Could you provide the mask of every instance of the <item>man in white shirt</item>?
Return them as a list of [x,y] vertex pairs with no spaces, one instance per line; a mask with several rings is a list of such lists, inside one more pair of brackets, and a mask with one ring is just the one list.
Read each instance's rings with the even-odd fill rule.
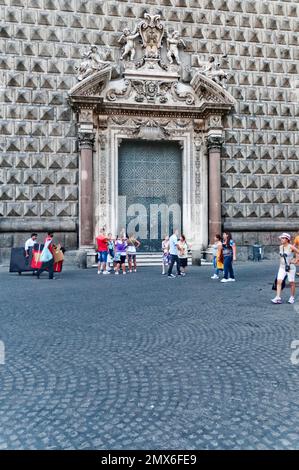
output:
[[25,242],[25,254],[26,258],[29,257],[29,251],[30,247],[32,249],[35,244],[38,236],[36,233],[32,233],[30,238]]
[[169,238],[170,247],[169,251],[170,255],[170,262],[168,272],[168,277],[171,278],[175,278],[175,275],[172,274],[172,270],[175,263],[176,263],[177,271],[177,275],[181,275],[180,271],[180,267],[178,255],[178,247],[177,249],[178,243],[178,229],[175,229],[173,235]]

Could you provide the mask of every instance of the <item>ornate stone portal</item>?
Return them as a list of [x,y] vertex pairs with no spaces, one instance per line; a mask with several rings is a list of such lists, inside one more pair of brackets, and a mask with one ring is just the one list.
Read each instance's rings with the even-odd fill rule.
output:
[[[118,161],[119,149],[123,140],[166,141],[179,143],[182,155],[182,228],[192,246],[194,257],[198,259],[201,250],[221,228],[220,156],[223,139],[222,116],[232,110],[236,100],[222,87],[221,70],[213,75],[211,67],[204,67],[202,71],[194,73],[190,83],[181,81],[180,53],[178,47],[184,45],[177,32],[167,33],[158,15],[146,15],[133,31],[125,30],[120,42],[126,44],[121,56],[124,61],[121,74],[115,75],[119,65],[102,61],[87,63],[79,69],[81,81],[69,91],[69,99],[73,108],[78,114],[81,164],[80,185],[80,247],[93,247],[95,235],[102,225],[115,234],[120,228],[121,212],[125,210],[121,205],[118,195]],[[138,44],[138,37],[143,44]],[[163,61],[165,56],[169,63]]]

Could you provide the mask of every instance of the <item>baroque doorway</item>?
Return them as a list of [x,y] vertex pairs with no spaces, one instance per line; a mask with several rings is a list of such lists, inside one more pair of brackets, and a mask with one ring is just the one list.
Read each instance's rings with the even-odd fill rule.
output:
[[142,251],[161,251],[161,243],[164,236],[172,233],[174,228],[181,230],[182,220],[182,152],[178,142],[165,141],[161,142],[136,140],[123,140],[119,148],[118,161],[118,183],[119,211],[118,230],[125,228],[128,234],[132,233],[140,239]]

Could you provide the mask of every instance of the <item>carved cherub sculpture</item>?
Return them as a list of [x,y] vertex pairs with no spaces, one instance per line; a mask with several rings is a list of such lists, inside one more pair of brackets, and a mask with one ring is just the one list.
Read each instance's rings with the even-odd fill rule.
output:
[[[217,83],[221,85],[224,85],[224,81],[228,78],[226,72],[222,69],[220,68],[220,64],[219,62],[215,62],[215,57],[211,56],[210,56],[207,62],[199,61],[198,62],[199,68],[200,66],[199,72],[204,75],[213,80]],[[225,57],[227,56],[222,56]]]
[[128,28],[124,29],[123,34],[117,42],[121,43],[125,41],[126,43],[124,47],[124,51],[120,59],[124,59],[128,56],[129,60],[133,61],[135,56],[136,51],[135,48],[134,41],[139,35],[139,30],[137,33],[136,30],[132,32],[131,32]]
[[180,45],[184,47],[186,47],[186,45],[184,41],[179,37],[179,32],[177,31],[172,32],[174,33],[168,33],[167,36],[167,57],[171,65],[174,61],[174,58],[178,65],[180,65],[179,51],[178,48]]
[[[88,51],[83,52],[82,56],[84,60],[76,69],[78,73],[78,80],[80,81],[93,73],[106,67],[110,65],[109,61],[103,60],[98,50],[97,46],[91,46]],[[106,53],[105,59],[107,55]]]

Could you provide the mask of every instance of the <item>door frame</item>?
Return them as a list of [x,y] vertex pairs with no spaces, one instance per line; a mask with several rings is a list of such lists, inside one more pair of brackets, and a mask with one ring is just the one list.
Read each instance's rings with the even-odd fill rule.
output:
[[[189,124],[171,133],[163,140],[167,141],[178,142],[182,150],[182,229],[194,249],[199,249],[208,242],[208,159],[207,150],[204,139],[197,139],[195,144],[195,137],[192,122]],[[118,198],[118,153],[122,140],[140,140],[136,134],[136,127],[117,124],[113,122],[109,122],[106,128],[104,144],[101,144],[102,129],[98,129],[96,141],[100,143],[96,146],[95,163],[94,193],[95,207],[95,235],[103,224],[110,231],[116,235],[119,215]],[[200,188],[196,190],[196,184],[195,175],[199,171]],[[103,196],[103,184],[105,184],[105,202]],[[197,164],[200,167],[198,171]]]

